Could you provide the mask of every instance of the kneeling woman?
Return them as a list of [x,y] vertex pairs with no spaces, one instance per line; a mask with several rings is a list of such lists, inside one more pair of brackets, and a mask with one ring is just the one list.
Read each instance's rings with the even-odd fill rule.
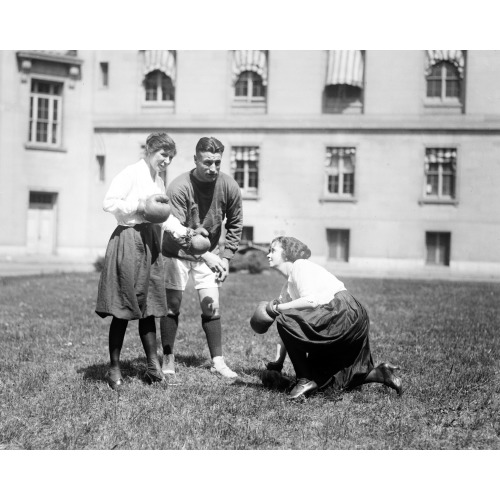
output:
[[[297,381],[290,394],[290,399],[295,399],[331,385],[348,390],[365,383],[382,383],[402,394],[402,384],[400,378],[394,375],[395,366],[389,363],[382,363],[375,367],[373,361],[369,343],[369,319],[365,308],[347,291],[342,282],[324,268],[308,260],[311,254],[309,248],[297,239],[290,237],[278,237],[272,241],[268,258],[271,267],[276,268],[288,278],[278,299],[271,302],[268,306],[268,313],[277,319],[278,332],[295,370]],[[283,350],[280,355],[281,363],[287,353]]]

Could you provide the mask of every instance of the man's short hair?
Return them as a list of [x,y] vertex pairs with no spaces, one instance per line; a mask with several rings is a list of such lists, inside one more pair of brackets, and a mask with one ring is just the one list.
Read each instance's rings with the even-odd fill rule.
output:
[[196,154],[202,152],[219,153],[222,155],[224,151],[224,145],[217,139],[213,137],[202,137],[198,142],[196,146]]
[[167,133],[163,132],[153,132],[147,137],[146,142],[146,154],[151,154],[161,150],[163,150],[172,156],[175,156],[177,152],[175,143],[171,137]]

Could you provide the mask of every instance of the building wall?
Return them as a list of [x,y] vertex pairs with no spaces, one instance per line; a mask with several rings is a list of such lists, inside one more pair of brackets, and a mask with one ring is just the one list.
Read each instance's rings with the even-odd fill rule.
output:
[[[258,199],[244,199],[245,226],[254,226],[254,241],[264,243],[281,234],[291,234],[307,242],[318,260],[326,262],[327,251],[326,228],[350,229],[350,266],[359,265],[418,268],[425,266],[425,231],[451,231],[452,237],[450,269],[471,271],[489,269],[500,274],[500,136],[500,90],[496,84],[500,75],[500,51],[471,51],[467,52],[465,113],[444,114],[425,107],[425,51],[366,51],[363,115],[323,115],[322,98],[326,72],[327,51],[269,51],[268,64],[267,110],[254,114],[235,109],[232,104],[231,51],[177,51],[176,103],[173,108],[144,105],[142,56],[139,51],[78,51],[78,57],[83,60],[80,78],[72,89],[64,84],[64,152],[26,149],[30,82],[22,83],[15,51],[0,51],[0,183],[1,189],[0,210],[17,214],[0,236],[0,252],[23,252],[26,244],[26,215],[30,190],[57,191],[58,254],[93,255],[103,252],[116,221],[102,210],[102,200],[113,176],[140,157],[145,138],[153,130],[167,130],[177,143],[178,154],[168,171],[168,180],[193,167],[194,144],[203,135],[216,135],[226,146],[222,171],[230,173],[229,159],[231,146],[260,146]],[[457,204],[443,205],[422,203],[424,191],[424,156],[426,147],[456,147],[458,152]],[[324,171],[325,151],[328,146],[356,147],[355,195],[353,202],[324,201]],[[99,80],[99,62],[109,62],[109,88],[102,88]],[[106,156],[106,179],[99,180],[96,153]]]

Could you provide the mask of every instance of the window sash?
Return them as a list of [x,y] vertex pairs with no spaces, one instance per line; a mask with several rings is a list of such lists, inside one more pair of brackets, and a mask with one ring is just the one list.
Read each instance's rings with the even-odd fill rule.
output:
[[452,149],[438,148],[435,148],[426,150],[425,168],[426,172],[426,183],[425,196],[445,199],[454,199],[456,195],[456,150]]
[[56,94],[59,92],[58,85],[47,82],[34,82],[33,86],[35,90],[47,90],[47,93],[40,93],[32,90],[30,97],[30,113],[29,134],[28,141],[32,143],[56,146],[60,145],[62,100],[61,96]]
[[325,173],[326,177],[326,194],[330,195],[334,194],[339,195],[354,196],[354,190],[355,153],[355,148],[327,148]]
[[460,99],[461,95],[461,80],[458,75],[458,72],[452,64],[442,61],[433,66],[430,73],[427,77],[427,97],[445,100],[449,99],[454,100]]
[[254,72],[247,71],[240,74],[235,84],[234,97],[235,101],[252,103],[257,102],[265,102],[265,88],[263,84],[262,79],[258,74]]
[[259,181],[259,147],[235,147],[232,149],[231,160],[231,166],[233,173],[233,177],[238,184],[243,194],[255,195],[258,193]]

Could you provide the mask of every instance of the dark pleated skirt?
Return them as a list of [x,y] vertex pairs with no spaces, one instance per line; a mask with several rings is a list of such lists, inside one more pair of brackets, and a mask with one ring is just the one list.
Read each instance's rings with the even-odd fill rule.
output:
[[118,226],[112,234],[107,247],[104,263],[99,282],[96,312],[100,317],[113,316],[121,319],[130,320],[141,319],[150,316],[160,317],[167,315],[167,306],[160,241],[161,229],[158,224],[139,224],[133,227]]
[[369,343],[369,319],[365,308],[348,291],[342,291],[337,293],[332,301],[313,310],[301,311],[294,309],[281,314],[277,319],[278,332],[285,342],[289,342],[297,349],[302,349],[308,353],[307,361],[312,377],[321,388],[331,385],[338,389],[350,389],[362,383],[374,366]]

